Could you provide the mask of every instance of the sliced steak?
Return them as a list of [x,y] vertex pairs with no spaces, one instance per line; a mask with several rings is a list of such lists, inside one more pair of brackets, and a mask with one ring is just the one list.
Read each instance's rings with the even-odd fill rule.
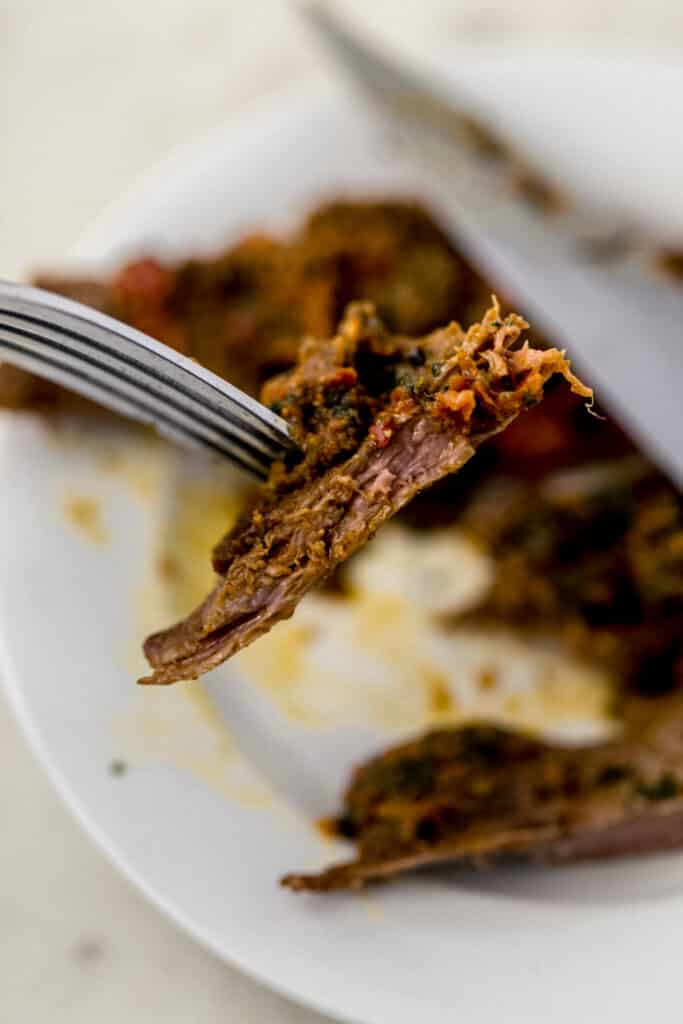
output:
[[463,466],[479,445],[540,400],[546,380],[561,372],[580,395],[591,394],[571,373],[563,354],[554,349],[540,351],[518,341],[526,323],[514,314],[502,319],[497,304],[465,334],[456,322],[419,340],[388,334],[370,304],[352,304],[335,338],[323,342],[309,339],[302,344],[296,369],[268,383],[262,398],[287,419],[304,455],[295,466],[276,465],[259,501],[215,550],[214,565],[221,577],[212,593],[187,620],[148,639],[144,649],[155,672],[143,682],[166,683],[198,676],[222,662],[291,615],[302,597],[371,537],[380,525],[423,489]]
[[354,840],[359,850],[356,859],[315,874],[289,874],[282,882],[291,889],[319,891],[358,888],[371,881],[385,879],[420,866],[447,862],[483,865],[510,858],[555,863],[683,847],[683,697],[678,695],[654,700],[633,699],[627,704],[622,738],[589,748],[562,748],[486,725],[436,731],[374,758],[357,770],[346,795],[342,815],[333,823],[336,833]]

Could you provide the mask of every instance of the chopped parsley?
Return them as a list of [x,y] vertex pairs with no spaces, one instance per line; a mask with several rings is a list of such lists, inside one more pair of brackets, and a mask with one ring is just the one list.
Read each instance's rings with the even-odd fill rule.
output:
[[642,782],[638,787],[638,793],[642,796],[653,801],[660,801],[670,799],[676,796],[681,792],[681,788],[676,778],[670,773],[664,773],[656,782],[648,784]]

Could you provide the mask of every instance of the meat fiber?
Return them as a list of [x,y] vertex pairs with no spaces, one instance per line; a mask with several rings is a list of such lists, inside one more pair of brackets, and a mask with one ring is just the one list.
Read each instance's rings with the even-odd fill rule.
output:
[[526,323],[515,314],[502,318],[497,304],[465,334],[456,322],[421,339],[390,335],[379,321],[371,304],[351,305],[336,336],[328,341],[306,340],[301,347],[297,367],[267,384],[262,398],[288,421],[302,455],[295,465],[276,464],[258,502],[217,547],[213,562],[220,579],[204,603],[183,622],[149,638],[144,648],[154,672],[142,682],[165,683],[196,677],[220,664],[292,613],[304,594],[373,536],[378,527],[423,489],[461,468],[481,443],[508,425],[521,411],[538,403],[548,378],[560,372],[580,395],[592,394],[571,373],[564,354],[554,349],[538,350],[519,342]]

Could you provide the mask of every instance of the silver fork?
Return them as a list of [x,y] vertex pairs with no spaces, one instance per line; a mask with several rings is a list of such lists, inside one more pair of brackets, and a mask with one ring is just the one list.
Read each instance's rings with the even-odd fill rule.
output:
[[285,421],[258,402],[202,366],[130,326],[72,300],[26,285],[0,281],[0,359],[70,389],[116,412],[156,428],[163,435],[183,445],[203,449],[226,458],[259,478],[265,477],[272,462],[293,447]]

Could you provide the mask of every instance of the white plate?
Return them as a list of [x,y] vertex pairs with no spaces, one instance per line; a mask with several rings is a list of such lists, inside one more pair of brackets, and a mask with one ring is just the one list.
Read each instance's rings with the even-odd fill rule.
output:
[[[211,950],[283,992],[333,1014],[365,1022],[514,1021],[638,1021],[680,1001],[678,950],[683,932],[683,859],[677,856],[567,870],[416,877],[365,896],[301,897],[277,888],[276,878],[286,870],[322,864],[340,852],[325,845],[308,823],[308,812],[330,806],[349,758],[373,744],[359,729],[344,737],[292,727],[253,689],[221,672],[208,686],[248,756],[244,759],[231,747],[221,724],[182,687],[139,694],[132,688],[141,596],[156,551],[152,539],[164,510],[164,456],[155,464],[140,450],[138,468],[116,466],[117,439],[59,436],[29,416],[0,423],[0,611],[3,674],[19,716],[59,791],[100,846],[151,899]],[[312,90],[233,120],[212,138],[184,150],[152,174],[93,227],[72,255],[77,263],[102,267],[142,249],[173,255],[217,247],[246,228],[290,221],[320,196],[345,191],[419,190],[416,178],[375,143],[351,102]],[[683,69],[569,57],[498,54],[488,58],[453,55],[449,70],[493,116],[498,114],[572,187],[626,208],[667,232],[683,235],[682,143]],[[98,503],[107,537],[98,543],[91,523],[78,528],[63,515],[63,506],[84,494]],[[107,764],[122,755],[131,762],[125,777],[110,775]],[[115,454],[102,459],[102,444]]]

